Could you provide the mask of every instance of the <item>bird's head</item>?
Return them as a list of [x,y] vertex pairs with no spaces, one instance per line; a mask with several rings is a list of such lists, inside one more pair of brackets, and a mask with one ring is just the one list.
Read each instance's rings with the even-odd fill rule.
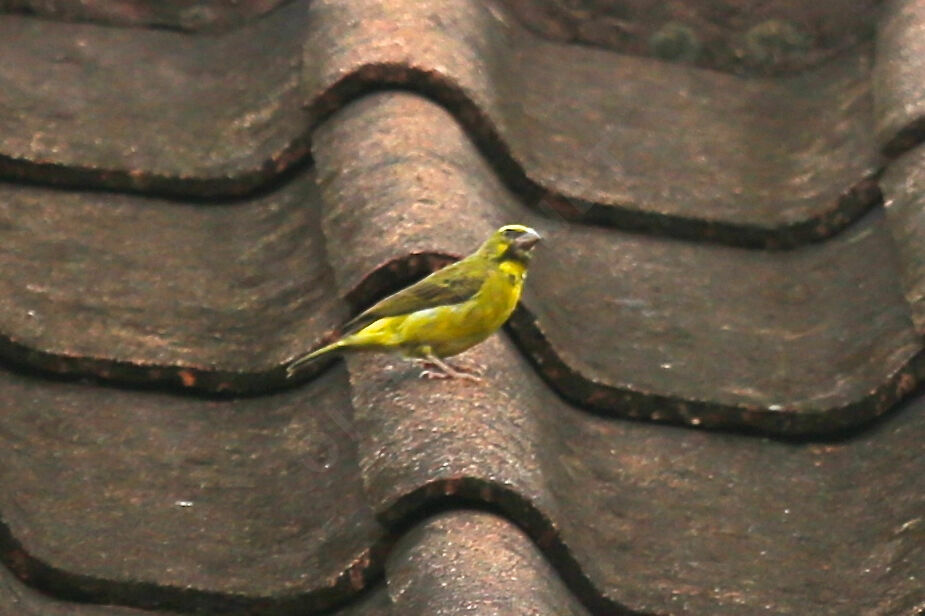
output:
[[485,256],[499,261],[512,260],[526,263],[530,260],[532,248],[543,238],[533,229],[523,225],[514,224],[504,226],[499,229],[484,243],[479,252]]

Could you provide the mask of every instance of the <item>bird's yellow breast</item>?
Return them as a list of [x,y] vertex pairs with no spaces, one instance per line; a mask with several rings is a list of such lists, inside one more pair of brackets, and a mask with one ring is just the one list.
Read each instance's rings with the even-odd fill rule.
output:
[[401,348],[409,356],[421,356],[432,353],[440,357],[448,357],[462,352],[484,340],[502,326],[512,313],[520,298],[525,276],[526,269],[522,264],[511,261],[502,263],[488,274],[479,290],[472,298],[461,303],[430,308],[404,315],[379,319],[353,336],[364,339],[376,346],[394,347]]

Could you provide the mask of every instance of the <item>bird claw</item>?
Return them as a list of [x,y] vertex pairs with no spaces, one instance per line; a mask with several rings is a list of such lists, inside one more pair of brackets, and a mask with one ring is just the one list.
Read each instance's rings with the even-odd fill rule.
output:
[[458,364],[458,363],[453,366],[456,371],[462,374],[473,376],[480,377],[484,375],[484,367],[477,364]]
[[432,370],[426,369],[420,373],[419,377],[423,379],[434,380],[444,380],[452,378],[448,373]]
[[426,369],[419,374],[420,378],[432,380],[447,380],[457,378],[474,382],[481,382],[482,380],[479,376],[461,371],[456,371],[452,373],[441,371]]
[[467,380],[474,382],[481,382],[481,370],[477,367],[468,366],[460,367],[451,364],[432,355],[427,357],[417,358],[412,359],[413,362],[427,366],[420,374],[420,378],[445,380],[455,378]]

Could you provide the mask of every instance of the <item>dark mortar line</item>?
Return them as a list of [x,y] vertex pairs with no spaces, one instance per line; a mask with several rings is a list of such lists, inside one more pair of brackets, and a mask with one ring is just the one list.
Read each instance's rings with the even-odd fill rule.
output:
[[[587,211],[581,218],[572,220],[553,204],[551,208],[569,222],[611,228],[625,232],[681,241],[714,244],[753,250],[782,251],[798,249],[809,245],[823,243],[852,228],[869,212],[883,204],[882,194],[870,175],[863,179],[839,196],[837,206],[812,218],[784,224],[771,228],[684,217],[679,215],[656,213],[615,205],[607,206],[578,199],[558,196],[544,197],[540,201],[548,204],[561,203],[563,199]],[[525,204],[547,216],[539,207]]]
[[[374,593],[382,582],[387,583],[385,564],[396,543],[416,526],[439,513],[460,510],[478,510],[504,518],[519,528],[536,545],[573,597],[593,614],[604,616],[655,616],[651,613],[634,611],[604,596],[587,576],[549,519],[531,502],[512,489],[473,477],[467,477],[457,480],[439,480],[428,483],[404,495],[379,517],[387,523],[386,532],[368,549],[369,557],[366,566],[352,576],[350,568],[339,575],[335,586],[282,597],[252,597],[139,582],[118,582],[66,571],[50,565],[28,553],[14,536],[6,522],[0,519],[0,562],[17,580],[50,599],[79,604],[119,606],[153,611],[235,616],[301,616],[305,614],[332,615]],[[357,590],[353,576],[358,575],[364,585]]]
[[4,519],[0,518],[0,564],[22,583],[50,599],[80,604],[118,606],[160,612],[231,616],[303,616],[307,613],[319,616],[333,614],[373,592],[384,579],[383,564],[395,538],[386,532],[366,549],[366,557],[361,556],[350,567],[338,574],[332,586],[322,587],[299,593],[292,593],[274,597],[261,597],[160,585],[152,582],[114,581],[64,570],[53,566],[30,554],[15,537]]
[[333,364],[333,359],[319,361],[301,372],[297,378],[287,379],[284,364],[263,372],[240,372],[212,370],[194,366],[158,364],[139,364],[129,361],[106,358],[61,355],[32,348],[12,340],[7,336],[0,334],[0,369],[29,378],[62,383],[77,383],[120,390],[157,393],[210,400],[221,400],[251,398],[272,395],[300,387],[319,376]]
[[[827,240],[844,231],[870,210],[882,203],[882,195],[876,181],[882,169],[867,175],[843,190],[833,207],[813,217],[772,227],[717,221],[653,212],[627,205],[598,203],[563,195],[546,188],[530,177],[514,156],[489,116],[483,112],[463,88],[450,78],[438,72],[395,63],[380,63],[361,66],[329,86],[307,106],[314,128],[357,99],[379,92],[404,91],[422,96],[440,105],[458,121],[471,141],[493,169],[502,182],[524,205],[546,217],[551,216],[538,205],[544,202],[550,205],[558,217],[570,222],[592,224],[625,231],[746,248],[773,250],[790,249]],[[585,214],[576,214],[573,210],[584,210]]]
[[[52,599],[83,604],[124,606],[155,611],[169,611],[193,614],[220,614],[232,616],[296,616],[307,612],[320,615],[333,614],[376,591],[380,583],[386,581],[385,564],[397,541],[417,526],[439,514],[453,511],[474,510],[493,514],[505,519],[522,530],[547,560],[566,588],[591,614],[603,616],[654,616],[653,613],[635,611],[609,598],[593,583],[567,545],[555,523],[532,501],[509,486],[474,476],[432,480],[402,495],[387,505],[376,517],[387,531],[353,565],[339,575],[334,586],[281,597],[254,597],[166,586],[141,582],[118,582],[70,572],[54,567],[29,554],[13,535],[8,525],[0,517],[0,562],[21,582]],[[888,417],[882,416],[875,421],[882,425]]]
[[529,176],[501,137],[490,117],[484,113],[460,85],[442,74],[400,64],[369,64],[358,68],[329,86],[307,105],[308,125],[306,132],[293,139],[280,154],[278,161],[264,160],[260,169],[244,172],[232,177],[191,179],[69,166],[20,160],[0,155],[0,177],[10,181],[45,187],[96,192],[135,194],[147,197],[205,205],[218,205],[239,203],[271,193],[292,181],[295,176],[313,165],[310,136],[316,128],[331,116],[363,96],[384,91],[407,91],[427,98],[442,106],[460,123],[469,138],[508,189],[526,206],[548,218],[553,217],[539,205],[545,202],[562,220],[644,234],[747,248],[771,250],[789,249],[826,240],[842,232],[883,201],[876,179],[880,172],[864,177],[843,191],[833,207],[813,217],[772,227],[709,220],[655,212],[627,205],[598,203],[563,195],[546,188]]
[[[628,389],[594,382],[560,358],[554,347],[543,334],[534,315],[521,302],[505,327],[515,347],[552,391],[571,406],[604,418],[635,420],[697,428],[752,437],[771,438],[787,442],[837,442],[852,438],[868,429],[925,382],[925,349],[921,349],[884,382],[860,400],[809,415],[776,411],[763,407],[738,406]],[[454,259],[453,255],[420,252],[403,258],[395,258],[376,267],[349,291],[346,298],[356,310],[384,294],[383,290],[402,287]],[[758,420],[747,424],[745,417]]]
[[469,510],[487,513],[503,518],[521,530],[536,547],[574,598],[594,616],[658,616],[654,613],[636,611],[609,598],[595,586],[577,559],[569,549],[555,525],[534,503],[510,487],[477,477],[468,476],[459,478],[432,480],[401,496],[386,507],[379,517],[397,539],[431,518],[444,513]]
[[[554,523],[532,501],[509,486],[478,477],[465,476],[460,478],[431,480],[392,501],[376,516],[387,530],[369,549],[365,567],[361,567],[352,575],[352,567],[341,573],[335,586],[277,598],[250,597],[137,582],[117,582],[69,572],[53,567],[30,555],[13,535],[8,525],[0,518],[0,562],[22,583],[51,599],[82,604],[123,606],[160,612],[169,611],[190,614],[220,614],[232,616],[294,616],[309,613],[320,616],[336,614],[345,607],[362,600],[386,582],[385,564],[396,544],[402,537],[431,518],[449,512],[479,511],[503,518],[521,530],[537,548],[574,598],[595,616],[656,616],[656,613],[635,611],[606,596],[587,575],[578,559],[574,556]],[[354,574],[362,581],[362,588],[355,588]],[[355,564],[364,562],[362,556]]]
[[233,176],[221,177],[187,178],[150,174],[133,175],[130,171],[106,170],[18,160],[0,154],[0,182],[61,191],[76,191],[94,194],[122,194],[183,204],[225,206],[244,204],[269,195],[285,187],[314,166],[308,135],[302,134],[291,141],[280,154],[281,164],[268,159],[262,162],[260,168],[241,172]]
[[925,142],[925,116],[921,116],[911,121],[895,132],[894,136],[885,144],[881,147],[884,155],[892,159],[898,158],[905,153],[917,147]]
[[842,443],[858,437],[900,411],[904,402],[925,393],[925,348],[921,348],[883,382],[862,398],[841,405],[813,412],[787,412],[784,408],[776,411],[766,407],[728,404],[636,390],[591,380],[560,358],[537,324],[534,316],[521,304],[505,327],[516,347],[551,390],[569,405],[602,418],[645,422],[706,430],[717,433],[765,439],[792,444],[815,443]]
[[[733,405],[636,390],[593,381],[563,360],[543,333],[534,314],[521,303],[505,327],[514,345],[550,390],[570,405],[603,418],[644,421],[789,442],[839,442],[853,438],[882,420],[925,383],[925,349],[920,349],[910,359],[866,396],[843,405],[809,413],[777,411],[755,405]],[[0,368],[32,378],[63,382],[77,382],[122,390],[152,392],[210,400],[224,400],[272,395],[306,385],[327,370],[338,358],[316,362],[292,379],[286,377],[286,363],[264,372],[215,371],[192,366],[166,365],[141,365],[113,359],[63,356],[33,349],[0,334]],[[346,300],[354,307],[353,314],[391,290],[400,288],[459,258],[445,253],[421,252],[384,262],[369,273],[347,294]],[[321,341],[331,341],[336,334],[330,331]]]
[[[430,480],[382,505],[376,517],[397,539],[428,519],[444,513],[466,509],[489,513],[506,519],[524,532],[543,555],[572,595],[594,616],[656,616],[652,613],[634,611],[609,597],[597,587],[584,570],[579,560],[571,551],[555,521],[545,514],[539,506],[512,487],[490,479],[469,475],[452,478]],[[862,436],[865,430],[886,424],[900,410],[898,406],[893,412],[883,414],[860,426],[854,426],[825,440],[815,440],[803,437],[770,437],[771,440],[797,445],[820,443],[843,443]],[[925,352],[916,356],[916,369],[925,376]],[[925,395],[925,383],[920,383],[913,395]],[[740,431],[721,430],[719,432],[743,435]]]

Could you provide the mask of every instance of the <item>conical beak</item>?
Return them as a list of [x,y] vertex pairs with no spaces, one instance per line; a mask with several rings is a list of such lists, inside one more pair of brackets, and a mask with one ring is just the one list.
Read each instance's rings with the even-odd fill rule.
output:
[[514,241],[515,245],[522,250],[529,250],[542,240],[542,238],[534,229],[528,229]]

